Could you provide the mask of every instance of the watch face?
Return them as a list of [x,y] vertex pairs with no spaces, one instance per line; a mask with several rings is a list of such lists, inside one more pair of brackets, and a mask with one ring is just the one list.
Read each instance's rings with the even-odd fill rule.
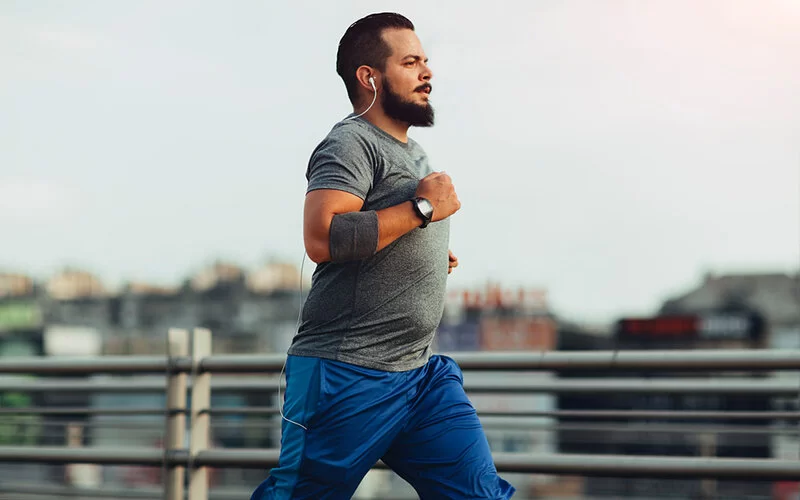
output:
[[422,212],[429,220],[432,216],[433,211],[433,207],[429,200],[424,198],[419,199],[419,206]]

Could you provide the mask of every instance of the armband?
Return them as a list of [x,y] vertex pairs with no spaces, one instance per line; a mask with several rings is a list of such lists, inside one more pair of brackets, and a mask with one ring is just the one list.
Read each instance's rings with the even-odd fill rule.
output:
[[330,253],[332,262],[343,262],[363,259],[371,256],[376,253],[379,240],[378,219],[376,211],[360,211],[338,214],[333,217],[330,228]]

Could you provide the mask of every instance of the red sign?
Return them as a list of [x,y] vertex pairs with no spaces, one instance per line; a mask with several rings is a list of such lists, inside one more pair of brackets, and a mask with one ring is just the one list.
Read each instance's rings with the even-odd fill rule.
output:
[[625,318],[619,321],[618,332],[621,336],[637,337],[684,338],[742,340],[756,336],[760,333],[761,328],[758,321],[746,314],[728,313],[711,313],[713,314],[660,316],[651,318]]
[[682,337],[695,335],[698,331],[699,322],[699,318],[695,316],[667,316],[663,317],[636,319],[624,319],[620,321],[620,333],[625,335],[638,336],[677,336]]
[[800,499],[800,488],[798,482],[783,481],[774,483],[773,500],[796,500]]

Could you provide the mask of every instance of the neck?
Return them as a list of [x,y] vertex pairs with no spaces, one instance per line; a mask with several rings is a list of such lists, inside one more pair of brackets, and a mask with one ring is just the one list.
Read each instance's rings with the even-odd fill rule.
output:
[[408,142],[408,130],[410,126],[407,122],[398,121],[386,115],[381,108],[374,108],[362,116],[367,120],[377,127],[381,129],[401,142],[406,143]]

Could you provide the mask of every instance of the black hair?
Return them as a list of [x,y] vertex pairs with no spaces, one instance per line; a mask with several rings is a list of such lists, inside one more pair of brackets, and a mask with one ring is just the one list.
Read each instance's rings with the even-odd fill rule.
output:
[[344,82],[350,101],[355,104],[358,97],[358,82],[356,76],[356,70],[364,64],[384,72],[386,59],[391,55],[391,49],[383,39],[382,34],[385,29],[407,29],[414,30],[414,25],[408,18],[396,13],[385,12],[372,14],[360,19],[349,26],[339,43],[337,52],[336,71]]

